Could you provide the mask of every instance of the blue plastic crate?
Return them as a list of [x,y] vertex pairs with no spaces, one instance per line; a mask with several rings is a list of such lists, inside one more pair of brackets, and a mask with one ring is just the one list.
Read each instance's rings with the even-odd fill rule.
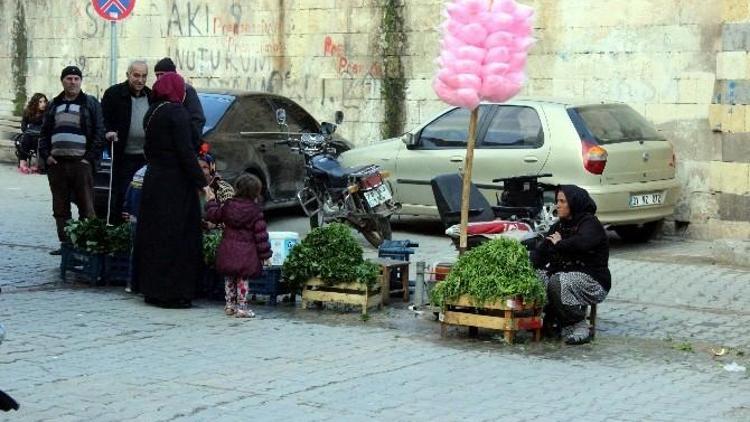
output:
[[383,258],[388,258],[403,261],[410,261],[410,255],[415,253],[414,248],[419,246],[418,242],[413,242],[409,240],[385,240],[378,249],[378,257]]
[[249,281],[249,295],[255,294],[268,295],[269,297],[269,304],[275,306],[277,302],[277,296],[285,294],[290,294],[291,303],[295,301],[295,295],[291,294],[287,283],[283,282],[281,278],[282,266],[272,266],[264,268],[262,273],[260,276]]
[[104,273],[104,254],[92,253],[77,249],[70,244],[64,243],[61,247],[61,259],[60,270],[61,280],[66,281],[66,272],[72,272],[84,276],[89,282],[93,286],[97,285],[102,278]]
[[104,259],[104,272],[103,279],[108,283],[116,282],[119,283],[126,283],[130,281],[131,274],[130,255],[122,254],[116,255],[106,255]]

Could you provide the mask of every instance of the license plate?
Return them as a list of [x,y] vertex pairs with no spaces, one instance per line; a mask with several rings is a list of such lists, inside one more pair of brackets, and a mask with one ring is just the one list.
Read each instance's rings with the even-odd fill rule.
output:
[[392,198],[392,196],[389,187],[384,183],[371,190],[363,192],[369,206],[374,207],[386,202]]
[[664,201],[664,195],[665,197],[663,190],[658,192],[639,193],[631,194],[630,199],[630,207],[632,208],[658,205],[662,205]]

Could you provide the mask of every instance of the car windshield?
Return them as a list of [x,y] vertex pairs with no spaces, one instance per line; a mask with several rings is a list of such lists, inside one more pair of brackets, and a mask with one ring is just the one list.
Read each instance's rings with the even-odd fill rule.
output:
[[648,140],[666,140],[653,127],[650,123],[637,112],[625,104],[601,104],[574,108],[572,110],[578,114],[599,144],[608,144],[622,142]]
[[203,134],[207,133],[215,127],[235,100],[235,97],[231,95],[199,93],[199,98],[205,115],[206,121],[203,128]]

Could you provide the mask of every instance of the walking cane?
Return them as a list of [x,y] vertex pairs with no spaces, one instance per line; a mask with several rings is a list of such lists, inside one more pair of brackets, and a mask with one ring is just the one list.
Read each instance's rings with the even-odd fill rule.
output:
[[107,206],[108,204],[106,222],[107,226],[111,226],[111,207],[112,195],[113,173],[115,158],[114,149],[114,143],[111,144],[110,163],[109,188],[108,193],[108,197]]

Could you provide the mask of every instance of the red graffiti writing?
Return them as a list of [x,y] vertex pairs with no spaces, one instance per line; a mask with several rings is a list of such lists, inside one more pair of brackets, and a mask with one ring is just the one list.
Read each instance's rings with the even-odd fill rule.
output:
[[342,44],[336,44],[334,40],[329,36],[326,36],[324,40],[323,47],[324,56],[336,57],[337,61],[337,67],[336,69],[339,74],[348,74],[353,75],[368,74],[374,77],[380,77],[382,74],[382,66],[378,63],[373,63],[369,65],[353,61],[348,57]]

